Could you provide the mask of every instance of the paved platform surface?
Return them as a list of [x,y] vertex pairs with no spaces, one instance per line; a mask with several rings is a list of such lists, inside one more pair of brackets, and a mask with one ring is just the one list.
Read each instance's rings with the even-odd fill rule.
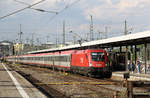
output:
[[14,71],[7,68],[7,66],[1,63],[0,64],[0,98],[48,98],[43,94],[36,88],[21,76],[17,73]]
[[[150,81],[150,74],[145,74],[141,73],[141,74],[129,72],[130,73],[130,77],[129,80],[142,81]],[[112,77],[117,77],[121,79],[125,78],[124,77],[124,75],[123,74],[128,72],[126,71],[122,71],[120,72],[114,72],[112,73]]]

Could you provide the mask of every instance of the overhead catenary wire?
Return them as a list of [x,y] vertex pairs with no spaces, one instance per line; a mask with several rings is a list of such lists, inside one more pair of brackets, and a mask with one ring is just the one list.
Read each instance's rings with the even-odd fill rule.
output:
[[[50,17],[50,20],[45,23],[45,25],[46,25],[54,20],[54,18],[56,18],[59,14],[60,16],[60,13],[64,12],[66,10],[71,7],[75,4],[81,0],[75,0],[75,1],[70,4],[69,2],[64,8],[59,11],[58,12],[57,14]],[[58,33],[57,35],[59,35]],[[58,42],[59,44],[59,41]]]
[[[42,9],[30,7],[30,9],[31,9],[42,12],[54,13],[57,14],[59,12],[53,11],[47,11]],[[13,1],[26,5],[30,6],[30,4],[20,1],[16,0]]]
[[75,4],[81,0],[75,0],[77,1],[72,2],[74,3],[68,4],[61,10],[55,15],[51,17],[49,22],[53,20],[55,17],[56,19],[56,15],[57,16],[61,13],[65,11],[67,9],[71,7]]
[[12,15],[22,11],[26,9],[31,8],[31,7],[36,5],[44,1],[47,1],[45,0],[40,0],[42,1],[38,1],[38,2],[33,4],[26,7],[13,12],[4,16],[0,17],[0,20]]

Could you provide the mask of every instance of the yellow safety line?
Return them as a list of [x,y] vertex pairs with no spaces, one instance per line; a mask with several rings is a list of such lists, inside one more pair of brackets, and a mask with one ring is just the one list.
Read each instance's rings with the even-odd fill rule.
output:
[[82,84],[86,84],[99,85],[113,85],[115,83],[109,82],[55,82],[57,83],[53,82],[49,82],[51,83],[37,83],[35,84],[44,85],[69,85],[78,84],[78,85]]

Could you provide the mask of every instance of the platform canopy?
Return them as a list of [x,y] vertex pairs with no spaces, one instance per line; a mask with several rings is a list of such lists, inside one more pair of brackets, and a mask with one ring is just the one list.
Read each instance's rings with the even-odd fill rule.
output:
[[141,32],[132,34],[124,35],[110,38],[98,40],[86,42],[79,44],[71,45],[59,48],[46,49],[37,51],[34,51],[28,52],[29,54],[49,52],[58,51],[73,49],[87,48],[87,47],[91,48],[94,47],[92,48],[97,47],[103,47],[101,48],[108,47],[112,47],[123,46],[132,45],[136,45],[140,44],[149,43],[150,41],[150,31],[144,31],[146,32]]

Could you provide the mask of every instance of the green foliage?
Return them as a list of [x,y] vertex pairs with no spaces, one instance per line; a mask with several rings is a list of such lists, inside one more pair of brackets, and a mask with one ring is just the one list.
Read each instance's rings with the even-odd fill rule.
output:
[[6,64],[10,63],[5,59],[4,59],[1,61],[5,64]]
[[123,91],[119,93],[119,95],[120,97],[118,98],[126,98],[126,91]]
[[13,66],[18,67],[22,65],[18,63],[14,63]]

